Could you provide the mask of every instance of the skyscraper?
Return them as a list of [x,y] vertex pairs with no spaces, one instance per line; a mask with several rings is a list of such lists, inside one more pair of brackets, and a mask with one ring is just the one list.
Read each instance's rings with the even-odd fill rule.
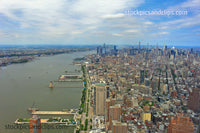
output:
[[127,133],[127,123],[122,123],[119,121],[113,120],[112,123],[113,123],[112,128],[112,133]]
[[114,55],[117,56],[117,49],[115,44],[114,47]]
[[102,56],[102,48],[103,47],[99,46],[97,48],[97,55]]
[[102,56],[106,56],[107,53],[106,48],[106,44],[104,43],[102,50]]
[[121,105],[119,104],[115,104],[114,106],[110,106],[109,111],[109,127],[112,127],[112,121],[115,120],[120,121],[121,111]]
[[139,40],[138,51],[140,54],[141,46],[141,42]]
[[107,96],[107,91],[106,84],[104,83],[96,83],[95,87],[94,88],[94,110],[96,115],[105,115],[106,100]]
[[194,129],[192,120],[188,117],[186,116],[184,116],[180,114],[178,114],[176,119],[175,120],[172,116],[170,123],[168,127],[167,133],[194,133]]
[[106,103],[105,114],[105,120],[108,121],[109,121],[109,109],[111,102],[111,100],[110,99],[106,99]]
[[140,70],[140,83],[143,84],[144,82],[144,69]]
[[188,103],[188,108],[196,112],[200,112],[200,88],[194,88],[190,94],[189,96]]
[[30,133],[41,133],[41,122],[40,118],[34,115],[33,117],[29,119],[30,131]]

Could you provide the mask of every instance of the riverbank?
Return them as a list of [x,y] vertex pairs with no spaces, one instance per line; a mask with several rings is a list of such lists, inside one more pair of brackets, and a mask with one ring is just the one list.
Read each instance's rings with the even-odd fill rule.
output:
[[84,131],[88,132],[92,127],[91,123],[92,121],[92,116],[93,112],[91,112],[90,101],[90,93],[91,89],[90,80],[88,75],[87,70],[85,63],[84,62],[81,66],[81,68],[83,75],[83,83],[84,87],[82,91],[82,95],[80,103],[80,107],[79,107],[80,109],[78,113],[80,114],[80,119],[76,121],[80,121],[80,124],[77,124],[77,126],[75,130],[73,131],[77,133],[78,133],[82,131]]
[[89,51],[94,49],[94,47],[86,47],[68,48],[64,48],[56,47],[58,48],[52,47],[47,47],[43,46],[45,47],[41,47],[41,49],[36,49],[31,47],[26,49],[23,49],[23,47],[20,51],[19,48],[6,49],[0,50],[0,67],[3,66],[5,66],[13,64],[26,63],[31,61],[38,57],[47,56],[51,56],[61,54],[67,54],[77,52],[82,52]]
[[[0,125],[0,131],[10,133],[18,133],[23,131],[15,130],[5,129],[5,125],[11,124],[18,118],[29,118],[32,116],[26,110],[35,102],[40,110],[47,110],[52,111],[66,109],[71,109],[71,108],[75,109],[79,107],[80,99],[81,98],[82,82],[66,82],[68,83],[61,82],[59,88],[49,88],[49,81],[58,79],[58,76],[65,72],[66,69],[69,73],[70,72],[78,70],[82,70],[80,66],[72,65],[73,60],[74,58],[83,57],[89,54],[93,54],[95,51],[79,52],[67,54],[63,54],[52,56],[40,57],[40,60],[34,60],[30,62],[23,64],[16,64],[10,65],[0,71],[0,83],[1,87],[0,92],[0,101],[2,101],[0,105],[1,110],[0,111],[0,123],[5,123]],[[52,133],[56,132],[61,133],[63,132],[61,130],[55,131],[47,130],[49,131],[43,131],[43,133]],[[74,128],[64,129],[70,133],[74,132]],[[71,86],[78,86],[75,88],[69,88]],[[69,86],[68,88],[65,88],[66,84]]]

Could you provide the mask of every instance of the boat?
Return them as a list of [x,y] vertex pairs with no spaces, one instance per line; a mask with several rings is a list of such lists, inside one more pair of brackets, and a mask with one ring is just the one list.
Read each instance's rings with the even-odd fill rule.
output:
[[49,88],[53,88],[53,83],[54,82],[50,81],[49,86]]
[[39,108],[28,108],[27,110],[31,112],[38,111],[39,111]]
[[35,105],[35,103],[33,103],[33,104],[30,108],[26,109],[31,112],[38,111],[39,111],[39,108],[34,107]]

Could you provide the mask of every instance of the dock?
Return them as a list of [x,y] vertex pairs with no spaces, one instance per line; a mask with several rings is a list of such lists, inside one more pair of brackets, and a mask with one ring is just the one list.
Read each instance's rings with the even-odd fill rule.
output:
[[81,79],[60,79],[58,80],[53,81],[55,82],[81,82],[83,80]]
[[82,81],[82,75],[76,74],[69,74],[67,75],[62,75],[60,76],[58,81],[56,82],[70,82],[74,81],[77,82]]
[[75,115],[76,113],[77,112],[69,111],[68,112],[62,111],[35,111],[30,114],[35,115]]
[[[61,119],[60,121],[53,121],[49,122],[48,120],[50,119],[39,119],[41,120],[41,124],[63,124],[63,126],[76,126],[76,122],[68,124],[66,123],[68,122],[62,122],[62,120],[67,120],[65,119]],[[29,121],[25,122],[18,122],[18,119],[13,123],[18,124],[29,124],[30,122]],[[69,119],[67,119],[68,120],[69,123]]]

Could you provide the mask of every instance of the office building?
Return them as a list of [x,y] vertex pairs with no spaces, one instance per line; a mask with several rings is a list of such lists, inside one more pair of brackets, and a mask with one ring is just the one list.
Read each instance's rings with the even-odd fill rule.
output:
[[95,87],[94,88],[94,110],[96,115],[105,115],[106,102],[107,94],[107,88],[105,83],[96,83]]
[[114,45],[114,55],[117,56],[117,50],[118,52],[116,45]]
[[112,133],[127,133],[127,123],[122,123],[119,121],[113,120],[112,123],[113,123],[112,126]]
[[167,131],[167,133],[194,133],[194,129],[192,120],[188,117],[186,116],[184,116],[180,114],[179,115],[178,113],[177,118],[174,118],[172,117],[169,125]]
[[145,86],[150,86],[150,79],[149,78],[145,78],[144,82]]
[[200,112],[200,88],[194,88],[190,94],[189,95],[188,104],[188,108],[194,111],[195,112]]
[[102,50],[102,55],[104,58],[107,54],[106,48],[106,44],[104,43]]
[[97,48],[97,55],[102,56],[102,48],[103,47],[99,46]]
[[111,102],[111,100],[110,99],[106,99],[106,106],[105,113],[106,111],[105,116],[105,121],[109,121],[109,110]]
[[143,84],[144,82],[144,70],[140,70],[140,83]]
[[112,122],[113,120],[117,120],[120,121],[121,111],[121,105],[119,104],[115,104],[114,106],[110,106],[109,111],[109,127],[112,127]]

